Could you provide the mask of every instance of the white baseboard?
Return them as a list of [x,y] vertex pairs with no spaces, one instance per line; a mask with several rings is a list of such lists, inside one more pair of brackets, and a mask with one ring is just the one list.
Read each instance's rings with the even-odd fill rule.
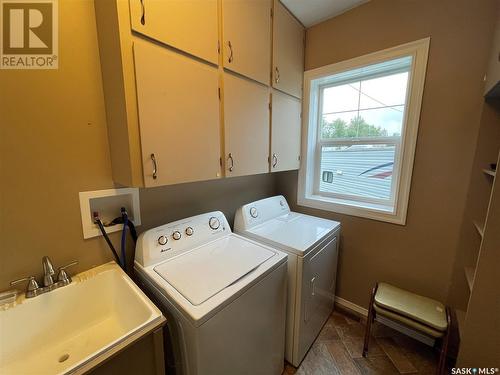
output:
[[[422,334],[419,332],[402,325],[398,323],[381,316],[377,316],[376,321],[389,327],[401,333],[413,338],[418,341],[430,346],[434,346],[435,342],[434,339]],[[368,310],[360,306],[342,298],[335,296],[335,303],[346,309],[355,313],[365,318],[368,316]]]
[[362,316],[366,318],[368,315],[368,310],[362,307],[342,298],[337,296],[335,296],[335,303]]

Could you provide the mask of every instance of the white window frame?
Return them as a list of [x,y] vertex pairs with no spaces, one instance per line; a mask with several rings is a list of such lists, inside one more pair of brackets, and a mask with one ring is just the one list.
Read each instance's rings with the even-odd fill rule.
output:
[[[413,166],[425,79],[430,38],[425,38],[416,41],[308,71],[304,72],[304,87],[302,143],[302,156],[298,185],[297,197],[299,205],[340,213],[404,225],[406,220]],[[395,199],[390,205],[373,200],[347,196],[343,197],[336,195],[329,196],[323,192],[319,193],[317,177],[320,166],[319,154],[321,150],[319,139],[320,135],[318,126],[320,93],[317,88],[312,90],[312,81],[361,67],[399,58],[412,55],[412,63],[409,73],[406,105],[400,142],[396,147],[402,147],[401,153],[397,148],[394,165],[393,184],[395,191],[391,196]],[[351,142],[347,139],[336,141],[321,141],[327,144],[332,143],[345,144]],[[387,143],[391,137],[380,137],[380,142]],[[374,138],[366,139],[370,144],[374,143]],[[354,142],[360,145],[360,140]]]

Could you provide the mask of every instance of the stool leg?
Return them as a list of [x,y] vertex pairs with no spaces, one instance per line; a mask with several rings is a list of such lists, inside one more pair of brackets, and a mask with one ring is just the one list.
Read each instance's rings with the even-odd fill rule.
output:
[[375,316],[374,315],[375,313],[373,307],[374,300],[378,284],[376,284],[376,286],[372,289],[369,307],[366,326],[365,334],[363,351],[362,353],[363,357],[366,357],[368,353],[369,339],[370,341],[371,326]]
[[443,338],[442,339],[442,345],[440,355],[439,364],[438,362],[437,374],[440,375],[445,375],[448,347],[451,328],[451,316],[449,308],[447,306],[446,310],[447,322],[447,327],[446,332]]

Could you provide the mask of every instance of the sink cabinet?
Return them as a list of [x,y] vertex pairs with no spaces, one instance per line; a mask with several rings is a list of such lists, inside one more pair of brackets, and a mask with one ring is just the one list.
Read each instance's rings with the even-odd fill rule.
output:
[[164,352],[167,348],[164,345],[164,335],[163,328],[160,328],[155,331],[143,337],[137,341],[131,344],[97,367],[85,373],[89,375],[129,374],[154,375],[165,375],[166,365],[164,356]]

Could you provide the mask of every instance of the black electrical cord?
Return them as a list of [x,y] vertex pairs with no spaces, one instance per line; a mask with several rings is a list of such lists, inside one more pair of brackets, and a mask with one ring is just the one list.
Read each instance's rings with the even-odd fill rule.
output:
[[119,257],[104,228],[104,226],[102,222],[98,216],[94,215],[94,219],[107,243],[113,254],[115,258],[115,261],[121,266],[121,262]]
[[123,222],[123,226],[121,238],[121,251],[122,263],[123,269],[127,272],[126,249],[126,231],[128,224],[128,216],[125,208],[123,206],[121,209],[122,220]]
[[137,237],[138,239],[137,233],[135,227],[135,226],[131,220],[129,219],[127,224],[130,230],[130,233],[135,244],[137,241]]

